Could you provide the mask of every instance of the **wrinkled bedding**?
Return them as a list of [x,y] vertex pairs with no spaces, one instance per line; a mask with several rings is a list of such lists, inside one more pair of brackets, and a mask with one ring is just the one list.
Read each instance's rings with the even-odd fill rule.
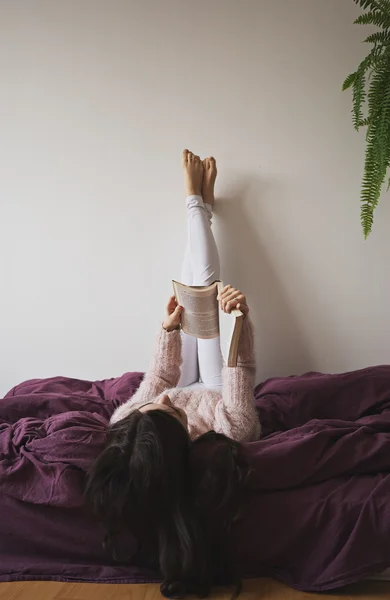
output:
[[[368,577],[390,567],[390,367],[382,366],[340,375],[309,374],[299,377],[268,380],[256,388],[256,402],[263,426],[262,440],[245,445],[245,452],[253,467],[251,486],[243,499],[241,512],[233,531],[240,569],[247,577],[268,575],[305,591],[324,591]],[[82,493],[85,475],[104,444],[109,419],[114,409],[134,393],[143,377],[141,373],[128,373],[119,378],[97,382],[82,381],[60,377],[26,382],[12,389],[0,403],[0,581],[39,579],[104,582],[141,582],[157,580],[156,573],[127,564],[115,564],[106,555],[102,546],[104,531],[88,514],[83,506]],[[124,542],[129,555],[137,543],[128,536]]]

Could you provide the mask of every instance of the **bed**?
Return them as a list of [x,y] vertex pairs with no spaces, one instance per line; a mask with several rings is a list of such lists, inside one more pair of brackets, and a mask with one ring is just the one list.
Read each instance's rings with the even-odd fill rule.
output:
[[[233,532],[240,570],[247,577],[270,576],[295,588],[307,591],[326,591],[372,576],[390,567],[390,366],[379,366],[340,375],[309,374],[297,377],[270,379],[256,387],[255,399],[263,427],[262,439],[244,446],[244,452],[254,468],[250,487],[245,494]],[[25,382],[12,389],[0,402],[0,581],[35,580],[135,583],[157,581],[157,573],[131,565],[114,563],[105,553],[102,546],[104,531],[85,510],[82,495],[85,475],[104,444],[108,421],[114,409],[134,393],[143,377],[142,373],[128,373],[118,378],[94,382],[59,377]],[[131,535],[122,540],[130,557],[138,546]]]

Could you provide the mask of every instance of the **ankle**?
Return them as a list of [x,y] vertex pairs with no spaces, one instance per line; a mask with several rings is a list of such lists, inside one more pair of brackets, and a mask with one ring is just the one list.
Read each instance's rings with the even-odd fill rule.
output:
[[202,190],[202,196],[204,203],[211,204],[209,205],[213,206],[215,202],[214,192],[209,190]]
[[185,189],[185,193],[186,197],[191,196],[201,196],[201,188],[195,185],[186,185]]

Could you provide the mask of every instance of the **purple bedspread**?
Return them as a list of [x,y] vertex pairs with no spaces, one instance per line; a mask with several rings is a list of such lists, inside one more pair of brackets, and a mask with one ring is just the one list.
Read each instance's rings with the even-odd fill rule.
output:
[[[234,532],[241,571],[248,576],[268,575],[299,589],[317,591],[335,588],[381,571],[390,565],[390,367],[382,366],[340,375],[311,374],[300,377],[269,380],[256,389],[256,400],[263,425],[263,438],[244,447],[254,469],[252,489],[246,493]],[[104,582],[140,582],[156,580],[156,574],[132,566],[112,564],[102,549],[103,529],[89,517],[82,505],[82,490],[85,473],[102,448],[109,417],[117,406],[134,392],[143,376],[139,373],[129,373],[119,378],[95,383],[62,378],[30,381],[13,388],[0,403],[0,580],[43,579]],[[135,542],[127,540],[128,547]]]

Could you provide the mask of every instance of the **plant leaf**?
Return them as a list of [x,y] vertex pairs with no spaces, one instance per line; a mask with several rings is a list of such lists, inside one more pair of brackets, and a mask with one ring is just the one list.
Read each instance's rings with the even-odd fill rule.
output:
[[390,162],[390,60],[388,59],[373,75],[371,84],[368,94],[369,116],[370,121],[366,141],[366,151],[361,196],[361,219],[364,235],[366,239],[372,230],[374,210],[377,206]]
[[[366,142],[364,168],[361,187],[361,220],[364,237],[367,238],[372,229],[375,210],[378,204],[390,165],[390,0],[353,0],[356,4],[366,11],[355,20],[356,24],[376,25],[380,30],[369,35],[364,41],[374,45],[366,57],[360,64],[355,72],[350,74],[343,83],[343,89],[353,88],[353,122],[355,129],[366,126]],[[367,106],[367,116],[363,116],[363,110]],[[390,190],[390,177],[387,184]]]
[[343,89],[347,89],[346,85],[353,87],[353,108],[352,112],[353,118],[353,123],[356,130],[358,130],[363,120],[363,113],[362,108],[366,98],[366,71],[375,63],[378,52],[373,48],[364,60],[359,65],[357,70],[354,74],[350,74],[344,82]]
[[344,81],[342,86],[342,90],[344,91],[350,88],[354,83],[356,78],[357,72],[354,72],[347,76],[347,77]]
[[379,10],[381,10],[386,13],[386,12],[389,13],[390,11],[390,0],[376,0],[376,3],[379,7],[378,11]]
[[364,40],[364,43],[368,43],[381,44],[386,45],[390,43],[390,32],[388,31],[381,31],[370,35]]
[[362,108],[366,97],[365,84],[366,86],[365,73],[363,70],[358,70],[353,84],[353,107],[352,111],[353,119],[353,123],[356,130],[358,130],[363,119],[363,113]]
[[378,11],[380,12],[385,11],[389,9],[389,0],[354,0],[357,5],[364,9],[368,9],[369,8],[374,11]]
[[384,29],[390,27],[390,15],[377,11],[373,11],[364,13],[357,18],[354,22],[355,24],[364,25],[370,24],[375,25]]

